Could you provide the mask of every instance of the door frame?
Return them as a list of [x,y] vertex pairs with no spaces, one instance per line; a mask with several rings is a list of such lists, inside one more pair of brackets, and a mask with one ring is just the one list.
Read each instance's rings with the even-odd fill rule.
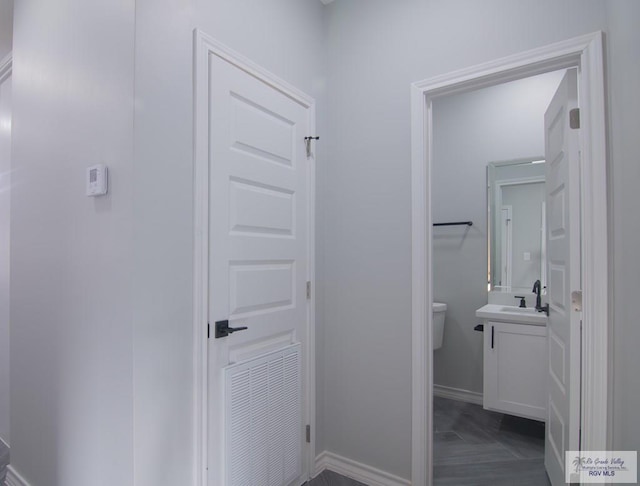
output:
[[[240,54],[201,31],[194,28],[194,121],[194,146],[194,281],[193,335],[194,349],[194,421],[193,425],[194,443],[194,471],[195,485],[208,486],[207,464],[209,452],[208,433],[208,370],[209,354],[207,333],[208,329],[209,259],[209,149],[208,145],[209,115],[208,105],[199,102],[208,99],[209,57],[216,55],[287,96],[307,109],[310,135],[315,135],[315,103],[314,99]],[[307,309],[307,375],[308,389],[306,398],[311,435],[309,446],[306,451],[309,475],[313,474],[315,465],[315,423],[316,419],[315,386],[315,202],[316,197],[315,184],[316,161],[314,151],[308,159],[309,166],[308,195],[309,199],[308,240],[308,279],[311,283],[311,293]]]
[[584,295],[582,315],[583,329],[581,348],[582,359],[581,394],[581,446],[583,450],[608,450],[610,443],[608,426],[610,361],[608,353],[610,326],[609,322],[607,164],[605,125],[605,94],[602,31],[578,37],[414,83],[411,87],[412,253],[412,485],[432,484],[433,471],[432,422],[433,394],[432,318],[431,305],[433,298],[432,271],[432,248],[431,177],[433,126],[432,100],[442,96],[465,92],[556,70],[577,67],[579,71],[579,102],[581,118],[580,142],[582,166],[581,183],[582,290]]

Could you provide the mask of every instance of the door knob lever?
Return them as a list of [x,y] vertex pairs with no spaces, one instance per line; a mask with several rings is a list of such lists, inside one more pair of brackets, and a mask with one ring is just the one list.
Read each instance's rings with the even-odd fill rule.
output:
[[229,326],[229,321],[227,320],[215,321],[215,338],[220,338],[225,337],[233,333],[233,332],[240,331],[248,329],[246,326],[233,328]]

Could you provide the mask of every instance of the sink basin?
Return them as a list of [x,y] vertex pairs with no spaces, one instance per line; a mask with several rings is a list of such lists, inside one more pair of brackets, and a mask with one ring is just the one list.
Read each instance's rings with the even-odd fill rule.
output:
[[499,310],[502,312],[511,312],[527,314],[535,314],[537,313],[536,309],[532,307],[526,308],[522,308],[514,306],[504,306]]
[[547,324],[547,317],[545,313],[537,312],[535,308],[531,307],[526,308],[522,308],[515,306],[508,306],[493,304],[487,304],[476,311],[476,316],[486,320],[493,320],[526,324],[539,325],[543,326]]

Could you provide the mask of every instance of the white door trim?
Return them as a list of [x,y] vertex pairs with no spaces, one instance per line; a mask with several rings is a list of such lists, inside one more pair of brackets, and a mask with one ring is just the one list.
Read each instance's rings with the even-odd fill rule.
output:
[[411,84],[412,187],[412,485],[431,484],[433,464],[432,455],[432,404],[433,366],[431,336],[432,321],[431,304],[433,299],[432,266],[431,164],[432,156],[432,100],[440,96],[468,91],[559,69],[579,67],[579,102],[581,113],[580,139],[583,171],[581,179],[582,191],[581,204],[582,224],[583,314],[581,418],[583,450],[605,450],[609,448],[608,425],[608,349],[609,328],[607,192],[603,44],[603,32],[596,32]]
[[[208,99],[209,56],[218,56],[282,93],[308,109],[310,135],[315,135],[315,100],[238,53],[195,28],[194,33],[194,223],[194,317],[193,324],[194,346],[194,469],[195,485],[207,486],[208,428],[208,341],[207,336],[208,302],[208,271],[209,265],[208,250],[209,218],[208,115],[208,104],[203,102]],[[308,335],[308,394],[306,398],[311,429],[311,440],[308,450],[309,471],[312,475],[315,462],[315,178],[315,154],[308,159],[309,165],[309,278],[311,285],[311,297],[308,309],[309,330]]]

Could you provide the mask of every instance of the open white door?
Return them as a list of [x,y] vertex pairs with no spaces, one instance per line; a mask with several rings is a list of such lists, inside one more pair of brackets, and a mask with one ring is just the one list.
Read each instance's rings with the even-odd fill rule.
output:
[[571,305],[571,292],[581,290],[580,251],[580,167],[578,137],[578,130],[571,127],[571,111],[577,108],[577,71],[571,68],[565,75],[545,114],[546,202],[547,244],[547,285],[549,305],[548,338],[548,403],[545,446],[545,466],[552,484],[556,486],[565,484],[565,450],[579,450],[580,392],[580,312],[574,311]]
[[309,273],[310,161],[307,157],[304,137],[309,135],[310,110],[281,90],[273,79],[264,79],[254,70],[244,69],[222,57],[209,55],[208,64],[209,252],[209,314],[208,481],[209,486],[297,486],[307,481],[309,468],[304,426],[309,423],[308,384],[308,363],[309,303],[307,292]]

